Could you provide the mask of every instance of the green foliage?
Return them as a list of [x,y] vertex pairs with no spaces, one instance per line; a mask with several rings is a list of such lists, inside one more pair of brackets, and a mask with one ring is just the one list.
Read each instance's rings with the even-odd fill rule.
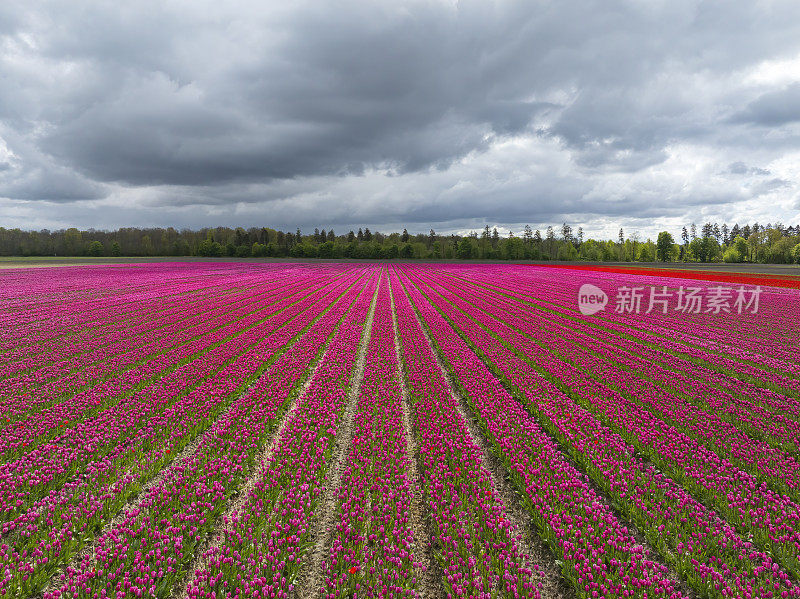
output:
[[721,256],[721,249],[716,240],[712,237],[699,237],[690,242],[688,251],[690,260],[702,262],[712,262],[718,260]]
[[653,262],[655,259],[653,248],[651,243],[643,243],[639,245],[637,252],[637,261],[642,262]]
[[578,252],[572,243],[565,243],[559,248],[558,255],[558,260],[567,261],[572,261],[577,260],[579,256]]
[[219,257],[223,255],[223,248],[220,243],[213,241],[210,239],[206,239],[199,244],[197,255],[205,257]]
[[457,253],[457,257],[463,260],[470,259],[473,255],[473,249],[472,238],[466,237],[462,238],[458,245]]
[[102,256],[104,252],[104,248],[102,243],[98,241],[92,241],[89,245],[87,252],[89,256],[97,257]]
[[672,260],[672,253],[674,242],[672,235],[666,231],[661,231],[658,236],[656,246],[656,256],[659,261],[666,262]]
[[[502,237],[490,226],[466,235],[443,234],[434,232],[412,234],[407,231],[384,233],[363,229],[358,236],[350,231],[337,236],[331,228],[319,228],[317,234],[304,236],[265,227],[235,228],[221,227],[179,231],[173,228],[124,228],[113,231],[81,231],[75,228],[56,231],[28,231],[0,228],[0,256],[183,256],[194,255],[212,258],[221,256],[362,259],[562,260],[615,261],[643,260],[729,261],[792,263],[798,262],[796,247],[800,242],[800,226],[786,227],[782,225],[717,227],[707,223],[693,229],[701,235],[691,240],[688,226],[685,242],[678,246],[672,233],[664,230],[655,242],[642,242],[636,233],[613,240],[591,239],[581,240],[571,235],[564,237],[564,227],[533,229],[527,226],[521,235]],[[727,237],[728,243],[721,247],[719,240]]]
[[733,242],[733,246],[741,257],[743,262],[746,257],[748,253],[748,247],[747,242],[742,236],[737,236]]
[[734,245],[726,250],[723,255],[723,261],[727,263],[740,263],[744,261],[744,257]]

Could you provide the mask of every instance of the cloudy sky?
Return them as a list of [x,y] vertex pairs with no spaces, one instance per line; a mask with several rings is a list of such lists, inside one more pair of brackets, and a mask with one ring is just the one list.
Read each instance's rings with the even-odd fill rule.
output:
[[800,3],[795,0],[736,1],[649,0],[393,1],[355,0],[109,2],[5,0],[0,4],[0,226],[29,228],[226,225],[348,229],[364,225],[378,230],[461,231],[496,225],[503,230],[568,222],[594,235],[614,237],[619,226],[648,235],[693,221],[800,223]]

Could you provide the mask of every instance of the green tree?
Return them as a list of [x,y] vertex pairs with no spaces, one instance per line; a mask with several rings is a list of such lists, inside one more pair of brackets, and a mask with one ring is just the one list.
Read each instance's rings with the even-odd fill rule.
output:
[[67,255],[75,256],[81,254],[83,249],[82,233],[76,228],[69,228],[64,234],[64,244]]
[[799,243],[793,247],[792,251],[792,255],[796,263],[800,263],[800,243]]
[[567,261],[572,261],[577,260],[579,256],[577,251],[575,247],[572,243],[565,243],[559,248],[557,256],[558,260]]
[[733,248],[737,251],[740,256],[742,261],[745,259],[748,253],[748,245],[746,239],[738,235],[733,242]]
[[117,241],[115,241],[111,244],[111,248],[110,252],[111,256],[118,257],[122,255],[122,253],[120,245]]
[[459,241],[457,248],[457,256],[459,259],[466,260],[471,258],[473,254],[473,250],[472,241],[470,237],[464,237]]
[[672,247],[674,243],[674,240],[672,236],[669,232],[663,231],[658,234],[656,249],[656,253],[658,261],[666,262],[670,260],[672,252]]
[[642,262],[654,262],[654,255],[649,243],[642,243],[638,249],[637,256],[637,261]]
[[740,263],[744,261],[744,257],[734,245],[726,250],[723,254],[723,261],[727,263]]
[[97,240],[91,242],[88,248],[88,256],[98,257],[103,255],[104,251],[103,244],[99,241],[95,241]]
[[198,247],[198,255],[205,257],[220,257],[223,253],[223,247],[217,242],[209,238],[207,238],[200,243]]

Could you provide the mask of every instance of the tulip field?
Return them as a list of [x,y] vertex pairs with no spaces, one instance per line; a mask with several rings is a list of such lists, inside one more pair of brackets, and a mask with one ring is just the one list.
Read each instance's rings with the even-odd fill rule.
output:
[[[346,598],[389,597],[800,598],[800,290],[795,279],[692,277],[661,271],[624,272],[511,264],[173,263],[5,269],[0,276],[0,598]],[[587,283],[605,303],[591,315],[578,310]]]

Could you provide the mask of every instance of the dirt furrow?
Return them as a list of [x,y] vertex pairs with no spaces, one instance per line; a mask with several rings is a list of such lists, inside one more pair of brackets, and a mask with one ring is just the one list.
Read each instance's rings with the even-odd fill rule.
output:
[[323,585],[322,576],[322,564],[326,550],[330,542],[331,533],[336,527],[335,518],[337,514],[336,503],[337,492],[341,482],[346,452],[352,441],[353,427],[365,366],[366,351],[371,338],[373,320],[378,296],[378,289],[376,288],[364,327],[348,396],[347,406],[343,417],[341,429],[337,433],[337,441],[333,454],[332,465],[327,474],[321,506],[312,529],[313,548],[307,556],[304,571],[299,578],[300,582],[296,587],[295,597],[299,598],[316,597],[321,595]]
[[393,291],[390,286],[390,297],[394,334],[394,342],[402,399],[403,425],[409,459],[409,469],[408,476],[411,492],[411,502],[409,518],[411,527],[414,537],[414,548],[415,562],[422,565],[421,571],[416,572],[417,579],[420,583],[419,593],[422,598],[431,598],[443,596],[444,591],[437,579],[441,580],[442,572],[436,572],[433,567],[435,562],[430,541],[432,534],[424,516],[425,511],[417,468],[417,449],[415,437],[411,427],[409,416],[409,407],[406,376],[402,365],[402,361]]
[[438,367],[443,375],[449,392],[460,415],[464,420],[472,440],[481,451],[481,458],[483,465],[490,474],[493,488],[502,500],[516,535],[520,552],[531,566],[538,565],[538,569],[531,568],[537,576],[543,599],[570,599],[575,597],[574,590],[561,577],[559,567],[555,559],[534,529],[509,480],[502,465],[494,456],[488,442],[484,439],[472,418],[468,407],[453,383],[449,373],[442,362],[434,343],[422,322],[418,313],[414,310],[415,317],[420,325],[423,334],[430,345]]

